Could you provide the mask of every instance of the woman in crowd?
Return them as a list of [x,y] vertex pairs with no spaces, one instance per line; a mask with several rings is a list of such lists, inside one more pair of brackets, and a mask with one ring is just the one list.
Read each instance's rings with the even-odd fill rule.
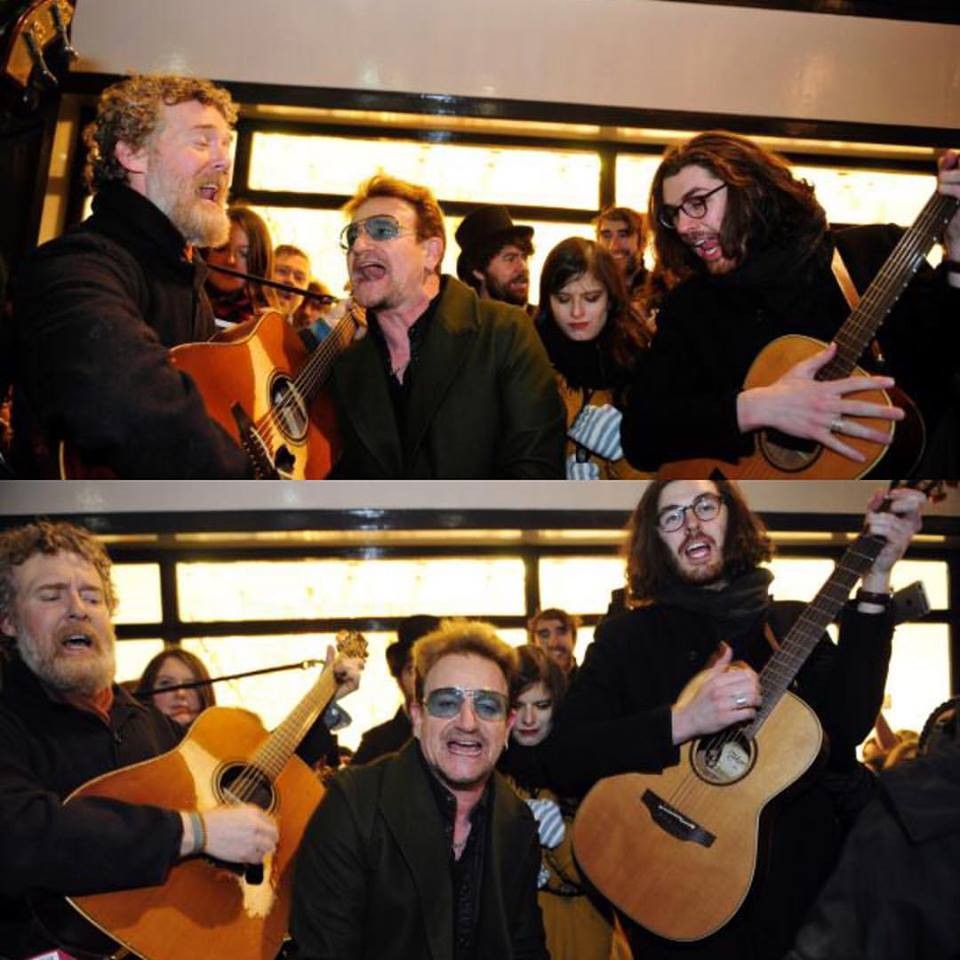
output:
[[197,656],[180,648],[169,648],[154,656],[147,665],[136,687],[135,694],[139,699],[149,691],[205,680],[205,685],[184,689],[164,690],[153,694],[150,698],[157,709],[185,727],[189,726],[204,709],[215,704],[216,700],[207,668]]
[[548,253],[541,275],[539,312],[535,324],[556,372],[558,387],[567,411],[566,479],[619,479],[640,476],[624,460],[619,438],[623,390],[633,377],[651,337],[629,300],[622,278],[610,253],[593,241],[570,236]]
[[[262,277],[269,277],[272,272],[273,245],[267,225],[253,210],[242,206],[231,206],[227,212],[230,223],[230,237],[225,245],[207,250],[205,259],[211,266],[220,266]],[[211,301],[218,326],[231,326],[257,316],[269,303],[264,288],[258,284],[211,269],[206,282],[206,290]]]
[[551,791],[545,764],[545,744],[553,728],[553,719],[566,689],[566,678],[554,661],[539,647],[526,645],[519,647],[519,671],[511,697],[517,715],[509,746],[500,756],[499,769],[512,783],[518,794],[526,800],[537,820],[542,850],[539,899],[551,960],[629,960],[630,954],[625,942],[612,923],[612,912],[608,906],[592,900],[574,863],[571,830],[574,810]]

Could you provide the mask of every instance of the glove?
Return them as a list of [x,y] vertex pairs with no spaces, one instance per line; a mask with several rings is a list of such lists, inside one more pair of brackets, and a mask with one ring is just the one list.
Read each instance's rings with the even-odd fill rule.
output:
[[590,460],[582,462],[578,461],[576,454],[571,454],[566,459],[566,480],[596,480],[600,478],[600,468],[598,464]]
[[624,456],[620,440],[620,426],[623,416],[616,408],[609,404],[599,406],[588,405],[584,407],[568,430],[568,436],[582,446],[605,459],[618,460]]
[[527,799],[526,802],[537,820],[540,845],[548,849],[552,849],[556,847],[564,840],[566,829],[561,812],[556,802],[548,799]]

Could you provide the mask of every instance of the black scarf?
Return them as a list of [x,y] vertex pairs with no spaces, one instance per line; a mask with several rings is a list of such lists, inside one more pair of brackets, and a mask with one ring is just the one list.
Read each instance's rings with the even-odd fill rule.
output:
[[660,589],[656,597],[659,603],[706,616],[716,624],[720,637],[732,646],[735,653],[740,652],[738,648],[755,630],[769,608],[771,601],[768,588],[774,576],[768,569],[758,567],[734,579],[720,588],[716,589],[675,580]]
[[546,763],[545,741],[534,746],[521,745],[511,738],[508,748],[501,753],[497,766],[501,773],[513,779],[520,788],[534,795],[549,784]]
[[572,388],[607,389],[616,389],[625,385],[629,378],[628,373],[617,366],[610,355],[607,336],[611,320],[607,323],[599,335],[591,341],[577,341],[569,339],[542,309],[535,324],[553,367],[558,371]]

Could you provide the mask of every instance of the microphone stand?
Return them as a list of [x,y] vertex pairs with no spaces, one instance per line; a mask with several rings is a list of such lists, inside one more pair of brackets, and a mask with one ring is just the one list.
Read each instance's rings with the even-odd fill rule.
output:
[[299,669],[305,670],[320,665],[324,664],[324,660],[310,659],[293,663],[215,677],[208,680],[193,681],[136,692],[134,695],[139,699],[147,699],[155,694],[169,692],[184,689],[191,689],[216,683],[275,672]]

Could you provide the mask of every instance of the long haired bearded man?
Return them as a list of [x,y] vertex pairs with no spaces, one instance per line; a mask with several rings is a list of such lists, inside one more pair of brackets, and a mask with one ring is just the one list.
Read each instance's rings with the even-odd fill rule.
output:
[[101,95],[95,120],[86,131],[88,184],[94,193],[92,217],[32,253],[27,259],[13,289],[13,458],[16,471],[23,476],[49,476],[56,468],[59,443],[65,443],[76,459],[124,478],[242,478],[250,472],[245,454],[207,414],[193,380],[171,367],[166,352],[176,345],[209,339],[215,331],[211,307],[202,287],[207,271],[193,247],[221,245],[230,234],[225,208],[231,168],[231,141],[236,109],[227,91],[203,80],[171,76],[133,76],[106,89]]

